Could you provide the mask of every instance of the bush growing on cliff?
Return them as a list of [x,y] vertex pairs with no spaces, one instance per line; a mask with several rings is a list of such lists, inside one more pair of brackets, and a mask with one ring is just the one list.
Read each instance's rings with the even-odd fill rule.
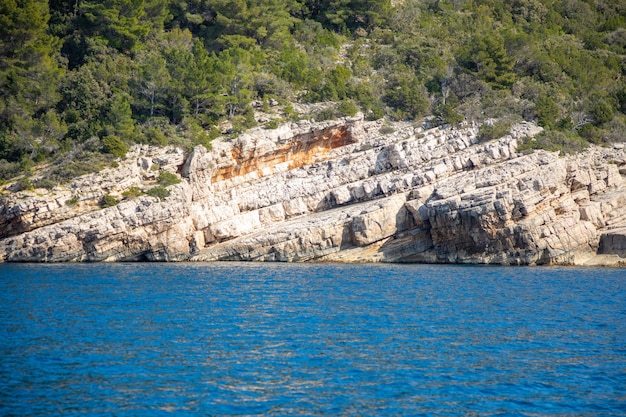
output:
[[119,200],[109,194],[105,194],[102,198],[100,202],[100,207],[102,208],[106,208],[114,206],[118,204]]
[[587,148],[589,143],[577,135],[572,133],[568,134],[560,131],[548,129],[533,138],[528,139],[518,146],[518,150],[521,152],[537,149],[541,149],[553,152],[557,151],[562,154],[570,154],[580,152]]
[[385,135],[391,134],[395,132],[395,128],[390,124],[386,122],[386,123],[383,124],[379,130],[379,133]]
[[122,194],[125,199],[134,199],[144,194],[142,190],[136,186],[132,186],[127,190],[122,193]]
[[394,71],[390,78],[384,99],[387,104],[396,110],[393,115],[395,119],[415,119],[425,114],[429,107],[429,101],[421,88],[419,88],[420,84],[419,80],[412,72],[407,69],[403,69]]
[[158,198],[162,200],[170,196],[170,191],[168,190],[162,186],[157,186],[148,190],[146,193],[149,196]]
[[15,177],[21,174],[24,170],[21,164],[16,162],[9,162],[5,160],[0,159],[0,181],[7,180]]
[[127,146],[125,145],[119,137],[114,135],[103,137],[102,141],[103,147],[105,152],[113,155],[116,157],[122,158],[125,157],[128,150]]
[[277,119],[273,119],[269,121],[263,126],[267,129],[274,130],[272,129],[277,129],[279,126],[279,122]]
[[486,142],[491,140],[498,139],[510,133],[512,125],[511,121],[505,120],[501,120],[490,123],[485,123],[480,126],[480,129],[478,134],[478,138],[480,142]]
[[73,178],[90,173],[97,172],[103,168],[104,168],[104,164],[100,160],[93,158],[96,160],[88,160],[84,162],[72,161],[62,165],[52,170],[50,178],[61,183],[67,182]]
[[181,181],[179,177],[175,174],[167,171],[161,171],[160,173],[157,181],[159,185],[163,187],[167,187],[171,185],[179,184]]
[[318,122],[330,120],[339,117],[339,113],[335,107],[328,107],[326,108],[321,110],[317,112],[313,115],[313,119]]
[[48,190],[52,190],[55,187],[59,185],[60,184],[56,181],[52,179],[48,178],[41,178],[37,180],[36,179],[35,184],[36,188],[44,188]]
[[354,117],[359,111],[359,107],[351,100],[343,100],[339,105],[337,110],[338,110],[339,115],[343,116],[344,117]]
[[464,119],[463,115],[457,112],[452,105],[446,104],[442,104],[433,109],[433,114],[436,118],[439,123],[445,125],[450,125],[455,126],[461,123]]
[[34,189],[34,186],[32,182],[29,178],[22,178],[12,185],[11,190],[17,192],[17,191],[32,190]]

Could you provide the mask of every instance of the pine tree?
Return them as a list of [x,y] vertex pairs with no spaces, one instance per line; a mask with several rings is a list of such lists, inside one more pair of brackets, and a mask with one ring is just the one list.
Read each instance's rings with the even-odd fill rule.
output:
[[5,0],[0,3],[0,157],[9,160],[18,160],[27,155],[36,155],[38,145],[35,128],[36,119],[51,111],[58,101],[57,84],[62,72],[57,63],[59,44],[55,38],[46,33],[49,16],[47,0]]

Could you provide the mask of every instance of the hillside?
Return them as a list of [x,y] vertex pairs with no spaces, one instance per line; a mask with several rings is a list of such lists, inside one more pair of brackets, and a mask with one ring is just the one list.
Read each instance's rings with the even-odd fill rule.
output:
[[626,174],[626,3],[619,0],[211,0],[10,0],[0,4],[0,261],[228,260],[623,265],[626,254],[626,195],[622,175]]
[[[196,145],[210,146],[211,140],[223,134],[234,136],[258,124],[273,128],[286,121],[326,120],[363,112],[368,120],[418,121],[433,114],[435,124],[456,125],[464,121],[478,125],[495,118],[499,123],[484,126],[483,135],[494,139],[521,121],[535,122],[546,129],[532,147],[570,152],[580,151],[590,144],[624,142],[626,102],[626,3],[620,0],[400,0],[263,0],[107,0],[19,0],[0,3],[0,181],[20,181],[13,189],[37,187],[53,188],[83,174],[107,168],[133,144],[176,145],[188,151]],[[41,167],[52,167],[44,179],[36,174]]]

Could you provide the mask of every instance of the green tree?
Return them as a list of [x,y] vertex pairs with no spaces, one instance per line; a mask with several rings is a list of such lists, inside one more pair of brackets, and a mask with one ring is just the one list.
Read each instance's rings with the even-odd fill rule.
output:
[[465,68],[474,73],[484,80],[491,83],[495,86],[501,88],[510,87],[515,80],[516,76],[513,70],[514,61],[508,55],[504,45],[504,39],[498,32],[492,31],[478,33],[472,36],[459,57],[460,62]]
[[121,137],[122,139],[130,141],[134,140],[135,134],[135,124],[132,116],[132,112],[130,102],[130,97],[126,93],[119,91],[115,91],[109,101],[109,105],[105,115],[106,119],[105,133],[113,134]]
[[215,16],[210,27],[212,37],[217,38],[226,35],[240,35],[253,39],[260,45],[277,49],[283,47],[290,38],[289,31],[295,22],[290,13],[297,4],[290,0],[257,1],[247,0],[213,0],[210,6],[211,10]]
[[140,114],[151,117],[165,113],[164,107],[165,97],[170,81],[170,75],[166,65],[166,60],[158,52],[152,51],[148,51],[138,54],[136,61],[137,68],[136,75],[133,81],[135,92],[135,101],[134,105],[139,109]]
[[556,102],[553,98],[547,95],[543,94],[537,98],[535,107],[535,111],[540,125],[546,127],[550,128],[555,126],[559,118],[560,112]]
[[105,136],[102,140],[104,151],[118,157],[124,158],[128,150],[128,149],[122,140],[117,136],[111,135],[109,136]]
[[70,68],[75,68],[93,59],[100,59],[105,56],[110,55],[115,51],[128,54],[143,46],[143,42],[147,39],[151,33],[156,36],[163,30],[163,26],[171,17],[168,12],[168,0],[52,0],[50,5],[53,18],[50,29],[58,36],[64,38],[63,53],[68,59]]
[[186,79],[188,71],[193,61],[193,37],[191,32],[187,29],[183,30],[176,29],[166,33],[164,37],[160,41],[161,54],[165,58],[166,68],[169,75],[166,87],[164,91],[166,114],[169,118],[171,123],[178,124],[187,113],[187,108],[188,102],[185,95],[186,87]]
[[180,178],[175,174],[167,171],[161,171],[157,180],[158,184],[164,187],[168,187],[168,186],[177,184],[181,182]]
[[145,15],[144,0],[110,0],[98,1],[82,0],[79,5],[77,26],[85,35],[120,51],[131,51],[139,39],[145,37],[149,32],[149,24],[142,19]]
[[289,82],[294,84],[297,88],[301,88],[312,82],[310,71],[310,61],[307,54],[295,47],[290,47],[282,50],[276,63],[277,69],[277,74]]
[[215,55],[210,55],[200,40],[195,40],[192,52],[192,59],[189,63],[189,67],[186,73],[186,85],[185,92],[191,108],[191,115],[195,118],[209,111],[211,107],[215,102],[215,98],[219,92],[219,77]]
[[591,98],[590,109],[590,114],[595,124],[599,125],[607,123],[613,119],[615,110],[615,106],[611,105],[608,101],[601,97],[596,95]]
[[222,75],[221,81],[225,94],[223,103],[225,107],[227,116],[231,118],[238,114],[241,114],[248,106],[253,97],[253,93],[250,89],[252,85],[252,77],[251,56],[249,52],[241,48],[235,47],[227,50],[220,54],[218,66]]
[[117,199],[109,194],[105,194],[101,199],[100,202],[100,207],[102,208],[106,208],[115,206],[120,202]]
[[405,68],[398,68],[390,77],[387,87],[387,91],[384,97],[385,103],[399,111],[399,115],[405,116],[411,118],[416,118],[424,114],[429,109],[429,102],[419,86],[419,81],[416,76]]
[[308,0],[304,2],[309,17],[332,27],[337,30],[342,31],[348,30],[353,31],[359,28],[368,29],[385,24],[387,20],[391,15],[392,8],[390,0]]
[[57,39],[47,34],[47,23],[49,18],[48,3],[44,0],[5,0],[0,3],[0,158],[16,161],[28,156],[35,157],[39,145],[37,138],[37,125],[39,120],[53,109],[59,99],[57,88],[62,72],[57,63],[59,47]]
[[457,112],[452,105],[448,104],[441,104],[433,109],[433,114],[441,124],[457,125],[464,120],[463,115]]
[[167,65],[170,76],[168,87],[166,91],[166,97],[168,110],[167,115],[172,123],[176,124],[181,121],[188,110],[188,101],[185,93],[187,87],[186,82],[189,69],[193,64],[193,55],[190,50],[180,49],[173,49],[165,52]]
[[98,136],[104,127],[103,123],[111,94],[110,86],[95,77],[91,66],[86,65],[75,70],[68,72],[61,86],[62,101],[60,103],[60,109],[64,116],[69,129],[68,136],[79,141],[83,141],[93,136]]
[[327,73],[324,83],[312,89],[308,96],[317,100],[324,101],[335,101],[347,99],[348,89],[348,84],[351,77],[350,70],[344,66],[338,65]]

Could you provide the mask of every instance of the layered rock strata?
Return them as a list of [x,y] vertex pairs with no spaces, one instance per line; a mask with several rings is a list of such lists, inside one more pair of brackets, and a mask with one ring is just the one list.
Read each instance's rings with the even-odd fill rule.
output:
[[[474,263],[519,264],[626,264],[626,186],[620,173],[626,163],[624,149],[594,147],[580,155],[564,157],[545,151],[523,154],[517,151],[518,140],[537,134],[541,129],[531,124],[516,124],[509,135],[489,143],[479,143],[477,127],[423,129],[399,122],[392,133],[382,134],[381,123],[347,119],[319,124],[286,124],[275,130],[254,129],[234,140],[216,140],[211,151],[199,146],[188,154],[176,149],[135,148],[117,168],[84,177],[50,192],[25,192],[3,196],[0,211],[0,261],[82,261],[175,260],[215,261],[219,260]],[[144,195],[102,210],[97,204],[105,193],[120,198],[130,187],[149,188],[158,175],[156,168],[178,174],[183,182],[169,187],[171,195],[162,200]]]

